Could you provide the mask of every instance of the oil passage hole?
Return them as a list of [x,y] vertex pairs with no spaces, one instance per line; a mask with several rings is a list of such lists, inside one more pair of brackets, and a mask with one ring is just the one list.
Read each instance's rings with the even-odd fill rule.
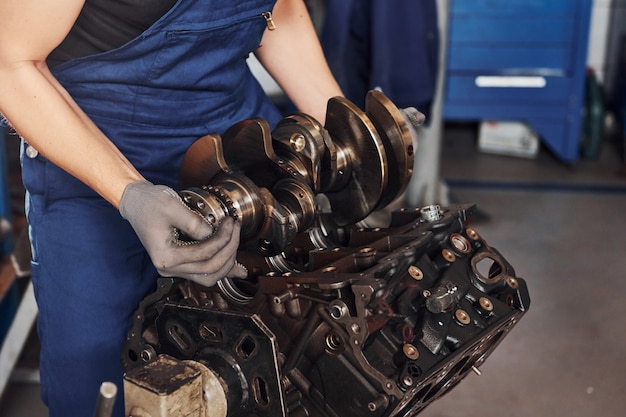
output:
[[478,273],[482,276],[490,280],[498,276],[502,271],[502,269],[497,262],[490,258],[481,259],[477,264]]
[[273,253],[274,251],[274,247],[273,243],[269,240],[265,239],[260,239],[258,242],[258,248],[261,252],[266,253]]
[[200,326],[199,330],[199,334],[201,338],[207,341],[212,342],[221,342],[223,339],[223,337],[221,329],[215,326],[205,323]]
[[239,357],[243,359],[248,359],[256,351],[257,345],[256,341],[252,337],[246,336],[241,342],[238,347],[236,351],[237,351]]
[[471,245],[467,239],[461,235],[457,233],[455,233],[450,236],[450,241],[456,250],[457,250],[461,253],[466,254],[470,252],[471,250]]
[[422,371],[418,364],[414,362],[409,362],[407,365],[407,374],[414,378],[418,378],[422,375]]
[[138,362],[136,361],[140,358],[135,350],[129,350],[128,353],[128,358],[133,362]]
[[167,328],[167,332],[168,338],[171,342],[177,346],[180,351],[187,353],[191,352],[193,344],[189,335],[185,329],[179,323],[173,322],[169,322]]
[[479,280],[486,284],[493,284],[504,278],[504,269],[502,263],[488,253],[482,252],[473,257],[471,262],[474,273]]
[[255,402],[260,406],[264,408],[268,406],[270,401],[269,396],[267,384],[263,378],[259,377],[255,377],[253,384],[253,390]]

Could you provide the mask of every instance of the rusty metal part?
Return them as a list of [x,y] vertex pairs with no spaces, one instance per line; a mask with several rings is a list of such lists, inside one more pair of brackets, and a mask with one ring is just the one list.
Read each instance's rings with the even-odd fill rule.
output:
[[131,371],[125,374],[124,382],[125,400],[125,414],[130,417],[226,417],[228,409],[225,389],[217,376],[208,368],[198,361],[184,361],[165,355],[160,355],[144,368]]

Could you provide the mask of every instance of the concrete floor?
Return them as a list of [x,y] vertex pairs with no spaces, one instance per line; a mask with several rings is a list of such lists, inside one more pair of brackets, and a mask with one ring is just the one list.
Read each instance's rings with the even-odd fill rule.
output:
[[573,167],[562,165],[546,152],[531,160],[481,154],[474,151],[472,131],[447,128],[441,171],[451,187],[451,195],[454,200],[474,203],[491,218],[474,226],[481,235],[504,255],[527,282],[532,300],[530,310],[481,368],[482,376],[471,374],[452,391],[421,414],[426,417],[478,416],[485,417],[559,416],[578,417],[626,415],[626,328],[620,320],[625,311],[626,269],[626,178],[616,175],[622,164],[613,146],[604,146],[597,161],[581,161]]
[[[482,376],[471,374],[453,390],[421,413],[425,417],[502,417],[558,417],[618,417],[626,414],[626,327],[620,320],[625,313],[626,285],[626,178],[616,175],[623,164],[613,143],[605,143],[599,158],[593,161],[581,161],[573,166],[563,165],[544,149],[535,160],[483,154],[476,150],[476,131],[472,125],[448,125],[445,130],[441,174],[450,188],[450,197],[453,202],[472,202],[477,204],[483,217],[474,227],[515,267],[517,275],[527,280],[532,301],[530,310],[481,368]],[[0,404],[0,417],[37,417],[47,415],[38,397],[38,386],[13,383]]]

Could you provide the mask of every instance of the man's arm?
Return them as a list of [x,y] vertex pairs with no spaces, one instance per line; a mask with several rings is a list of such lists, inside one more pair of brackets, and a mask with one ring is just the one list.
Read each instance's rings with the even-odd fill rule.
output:
[[329,98],[343,95],[327,64],[316,33],[303,0],[278,0],[274,9],[272,16],[276,26],[275,31],[266,30],[261,45],[255,53],[259,60],[294,103],[299,110],[314,117],[323,124],[325,120],[326,105]]
[[124,190],[129,183],[143,178],[115,146],[84,113],[51,74],[46,64],[46,57],[64,38],[71,28],[84,4],[84,0],[65,0],[61,8],[56,0],[0,0],[0,112],[6,117],[21,136],[47,158],[91,187],[117,208]]

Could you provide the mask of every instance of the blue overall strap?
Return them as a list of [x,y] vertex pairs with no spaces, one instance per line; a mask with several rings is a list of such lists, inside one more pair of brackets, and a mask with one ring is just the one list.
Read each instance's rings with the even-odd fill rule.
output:
[[266,13],[272,11],[274,0],[240,0],[235,3],[218,0],[178,1],[170,11],[139,37],[115,50],[72,60],[54,68],[55,75],[81,107],[99,126],[141,172],[154,182],[176,185],[177,170],[184,154],[193,140],[210,133],[221,133],[237,121],[253,117],[262,117],[274,125],[280,118],[279,112],[273,107],[249,69],[246,60],[249,54],[258,47],[267,24]]

